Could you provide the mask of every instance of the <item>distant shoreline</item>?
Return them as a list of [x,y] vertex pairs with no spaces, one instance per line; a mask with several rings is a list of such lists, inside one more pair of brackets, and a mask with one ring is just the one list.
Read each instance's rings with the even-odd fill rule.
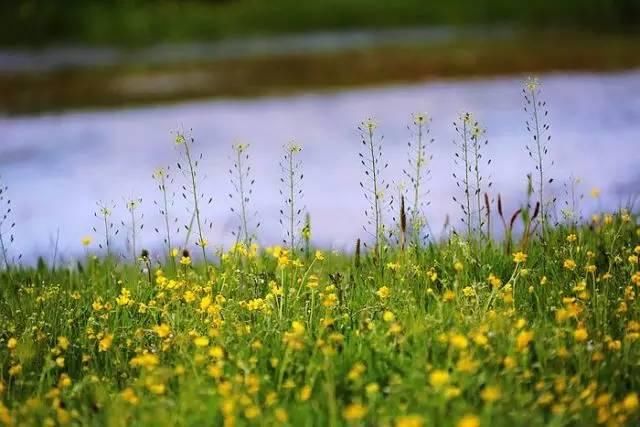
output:
[[293,48],[288,51],[273,44],[263,43],[263,51],[227,47],[228,55],[217,55],[201,58],[187,51],[181,53],[179,46],[171,47],[174,59],[165,62],[154,60],[99,62],[95,65],[58,67],[30,70],[0,70],[0,115],[18,115],[90,108],[117,108],[125,106],[149,105],[219,97],[253,97],[304,91],[415,82],[439,78],[465,78],[559,71],[614,71],[640,67],[640,58],[637,54],[640,37],[624,36],[600,36],[584,34],[553,32],[507,36],[503,33],[486,36],[455,36],[439,32],[431,37],[425,31],[420,38],[405,40],[398,36],[386,42],[369,42],[363,37],[351,37],[352,42],[339,46],[340,39],[318,39],[306,51],[303,44],[289,41]]
[[77,45],[63,45],[55,44],[42,47],[22,47],[12,48],[0,47],[0,73],[23,72],[47,72],[90,67],[107,67],[139,65],[166,65],[187,62],[195,62],[250,58],[258,56],[276,56],[333,53],[350,50],[379,48],[387,46],[403,46],[420,45],[449,42],[459,39],[489,40],[506,39],[516,34],[514,30],[506,27],[492,29],[482,28],[468,28],[464,29],[448,26],[433,26],[431,27],[413,27],[389,29],[363,29],[340,31],[326,31],[297,34],[286,34],[257,37],[237,37],[206,42],[162,43],[151,46],[133,47]]

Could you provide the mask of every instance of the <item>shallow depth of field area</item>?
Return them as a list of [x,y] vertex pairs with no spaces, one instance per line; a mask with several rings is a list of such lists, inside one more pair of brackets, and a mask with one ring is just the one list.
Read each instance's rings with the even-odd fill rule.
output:
[[[429,115],[417,113],[410,120],[410,141],[403,176],[389,177],[379,126],[368,119],[359,126],[361,153],[352,163],[361,171],[360,190],[368,206],[362,217],[362,235],[347,252],[315,247],[314,216],[305,210],[305,166],[298,155],[304,147],[291,142],[282,151],[280,190],[273,193],[280,207],[281,245],[261,245],[261,215],[252,207],[254,182],[261,174],[252,168],[251,146],[236,143],[228,167],[233,193],[214,196],[217,184],[207,179],[197,142],[184,129],[173,135],[178,162],[152,173],[158,196],[155,202],[132,197],[124,203],[101,203],[96,210],[94,231],[77,244],[81,255],[74,262],[22,261],[11,243],[19,238],[12,209],[21,196],[2,186],[0,238],[0,425],[219,426],[267,425],[390,426],[632,426],[640,423],[640,302],[640,227],[634,204],[623,200],[620,209],[583,211],[583,202],[601,197],[596,187],[583,196],[574,177],[563,194],[551,194],[555,179],[546,172],[553,162],[554,143],[547,109],[536,80],[529,80],[522,89],[530,144],[509,150],[528,150],[531,162],[522,166],[522,207],[509,212],[490,177],[501,172],[484,154],[487,139],[482,125],[466,112],[454,124],[457,137],[449,159],[432,159],[431,144],[452,144],[431,139]],[[428,179],[431,163],[449,161],[459,192],[451,195],[458,207],[444,226],[430,222],[429,188],[439,184]],[[234,245],[223,248],[208,236],[217,226],[204,215],[210,203],[229,205],[235,218]],[[147,227],[144,213],[154,210],[163,221]]]

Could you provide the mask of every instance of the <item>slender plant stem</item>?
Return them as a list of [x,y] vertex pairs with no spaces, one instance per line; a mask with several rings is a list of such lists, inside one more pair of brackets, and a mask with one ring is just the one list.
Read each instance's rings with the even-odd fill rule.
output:
[[294,178],[295,180],[294,171],[293,153],[291,150],[289,153],[289,185],[290,195],[289,193],[290,201],[290,216],[289,220],[290,224],[290,250],[293,255],[295,249],[294,228],[295,222],[294,215],[295,211],[294,202]]
[[0,231],[0,250],[2,251],[3,259],[5,266],[6,269],[9,270],[9,266],[7,250],[4,241],[4,237],[2,233]]
[[103,216],[105,232],[105,242],[107,250],[107,257],[110,257],[111,255],[110,241],[109,234],[109,230],[107,217],[107,213],[103,211]]
[[538,158],[539,190],[540,216],[542,237],[544,241],[546,229],[546,213],[544,203],[543,184],[544,186],[542,147],[541,137],[537,107],[537,103],[534,89],[531,92],[533,107],[533,111],[535,126],[536,138],[536,142]]
[[466,209],[468,236],[470,238],[472,234],[471,219],[471,205],[469,185],[469,170],[468,147],[468,137],[467,124],[466,119],[463,123],[463,153],[464,157],[465,177],[464,188],[466,199]]
[[414,203],[412,215],[412,223],[414,242],[417,248],[419,246],[419,242],[420,236],[419,237],[418,221],[420,221],[419,215],[420,203],[419,199],[420,197],[420,188],[422,168],[424,159],[423,158],[423,148],[422,144],[423,132],[423,125],[421,121],[418,125],[417,157],[416,164],[416,173],[414,187]]
[[130,206],[131,222],[132,231],[131,229],[132,237],[132,256],[134,264],[136,263],[137,254],[136,247],[136,231],[135,208],[132,206]]
[[198,228],[199,240],[200,238],[199,245],[202,248],[203,260],[208,275],[208,265],[206,253],[205,242],[203,232],[199,206],[195,168],[192,159],[188,144],[188,142],[184,142],[185,152],[189,166],[190,173],[191,179],[193,200],[194,204],[194,212]]
[[246,212],[246,208],[244,188],[243,172],[242,165],[242,150],[238,150],[237,154],[238,170],[238,180],[239,190],[241,202],[242,225],[244,233],[244,244],[248,247],[250,243],[250,239],[249,235],[247,217]]
[[166,186],[166,180],[164,176],[165,175],[161,175],[161,184],[163,195],[164,216],[166,236],[168,249],[168,253],[170,253],[172,248],[169,216],[168,203],[167,193]]
[[482,218],[480,182],[479,161],[480,156],[479,151],[479,142],[477,136],[472,136],[474,149],[475,171],[476,188],[473,190],[476,192],[477,204],[478,228],[481,239],[482,233]]
[[374,196],[374,208],[375,238],[375,251],[379,261],[381,259],[381,232],[380,228],[381,218],[380,204],[378,187],[377,166],[377,159],[375,154],[373,134],[373,128],[369,127],[368,131],[369,139],[369,143],[372,165],[372,172]]

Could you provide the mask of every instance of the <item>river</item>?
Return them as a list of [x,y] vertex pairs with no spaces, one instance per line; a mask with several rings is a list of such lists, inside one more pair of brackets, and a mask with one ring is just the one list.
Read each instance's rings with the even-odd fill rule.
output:
[[[455,132],[452,123],[462,111],[471,111],[487,130],[488,143],[486,157],[492,159],[493,194],[502,193],[506,211],[513,211],[524,199],[527,173],[535,169],[523,146],[531,139],[525,129],[520,77],[474,80],[446,80],[417,84],[244,100],[218,100],[142,108],[54,114],[32,117],[0,117],[0,174],[11,196],[16,225],[12,253],[23,253],[27,262],[39,254],[50,260],[57,239],[58,253],[69,257],[82,253],[81,238],[99,224],[93,214],[98,200],[117,203],[113,219],[125,219],[124,198],[142,197],[145,227],[138,247],[159,248],[161,240],[152,229],[161,222],[153,200],[160,197],[150,175],[158,166],[175,165],[177,154],[172,131],[192,128],[197,150],[203,153],[204,192],[215,200],[205,213],[215,224],[208,237],[213,246],[231,244],[237,222],[229,207],[231,143],[239,140],[249,144],[256,185],[251,203],[260,220],[259,241],[263,244],[275,244],[281,239],[279,179],[281,175],[278,164],[284,144],[293,139],[302,146],[304,202],[312,218],[314,242],[326,248],[352,248],[356,237],[365,237],[363,230],[365,201],[358,187],[363,175],[358,156],[360,141],[357,125],[369,116],[375,118],[384,137],[384,156],[391,166],[385,171],[388,182],[397,181],[406,162],[411,112],[426,111],[432,116],[432,176],[428,183],[431,203],[426,212],[433,229],[440,229],[448,213],[454,219],[460,215],[450,197],[457,192],[452,176]],[[600,208],[615,209],[637,194],[640,182],[640,71],[609,74],[549,74],[541,77],[544,98],[548,101],[552,137],[549,154],[556,164],[547,170],[560,204],[564,198],[562,184],[572,176],[581,178],[580,190],[586,195],[582,205],[585,214]],[[175,208],[184,222],[189,218],[178,201]],[[589,193],[595,186],[602,192],[596,200]],[[177,176],[176,192],[183,179]]]

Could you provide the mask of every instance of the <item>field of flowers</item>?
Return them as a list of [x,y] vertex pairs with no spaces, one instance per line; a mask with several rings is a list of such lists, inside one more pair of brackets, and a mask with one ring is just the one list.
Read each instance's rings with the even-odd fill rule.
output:
[[[99,235],[83,240],[88,255],[72,267],[20,266],[8,256],[10,241],[6,224],[0,239],[4,268],[0,274],[0,425],[163,425],[420,426],[631,426],[640,423],[640,304],[635,296],[640,288],[640,229],[637,216],[631,210],[595,214],[586,221],[552,221],[544,191],[543,158],[543,103],[532,99],[533,158],[538,159],[528,195],[539,199],[505,219],[499,196],[496,210],[481,178],[481,130],[468,114],[458,124],[460,139],[462,228],[425,240],[420,186],[428,158],[423,115],[413,117],[418,131],[406,199],[385,202],[381,145],[374,137],[375,123],[363,122],[363,191],[372,208],[367,210],[368,247],[358,241],[352,254],[325,251],[312,247],[310,220],[297,205],[302,177],[298,146],[288,146],[282,161],[284,245],[261,248],[256,244],[256,218],[248,214],[252,182],[245,146],[236,146],[236,159],[231,170],[239,223],[236,245],[226,250],[213,250],[205,238],[209,222],[201,216],[201,204],[207,204],[190,139],[179,133],[175,141],[183,156],[177,166],[185,180],[183,199],[192,201],[187,231],[195,245],[191,250],[177,248],[167,171],[156,171],[161,212],[166,221],[165,249],[157,256],[135,246],[141,219],[136,199],[127,203],[127,219],[119,236],[105,205],[96,214]],[[115,241],[125,233],[132,256],[127,262],[118,256]],[[500,238],[492,238],[491,220],[502,220],[504,232]],[[525,103],[538,88],[530,84],[525,87]]]

